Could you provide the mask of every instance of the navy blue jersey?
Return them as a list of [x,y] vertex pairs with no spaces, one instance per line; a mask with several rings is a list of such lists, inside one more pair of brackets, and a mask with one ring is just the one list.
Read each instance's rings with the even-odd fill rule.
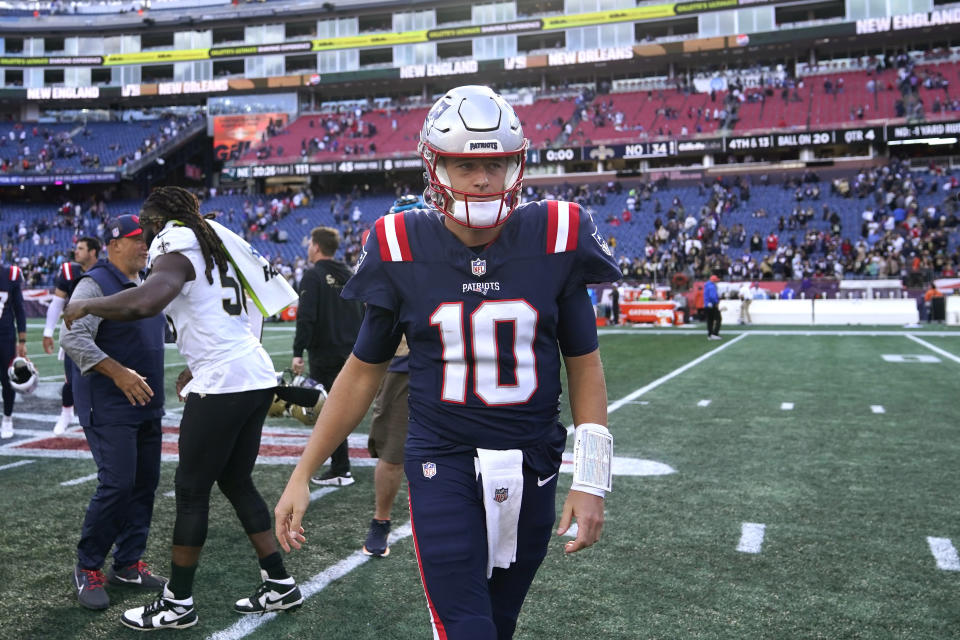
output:
[[[589,213],[570,202],[542,201],[518,206],[495,241],[483,248],[466,247],[445,227],[443,214],[432,209],[390,214],[378,220],[364,247],[355,276],[345,285],[342,295],[391,311],[410,348],[410,440],[434,446],[459,445],[495,449],[527,448],[555,438],[559,411],[561,352],[569,356],[583,355],[597,349],[596,326],[585,292],[585,284],[620,280],[620,271]],[[569,300],[584,300],[590,317],[565,312]],[[570,315],[577,315],[574,330],[563,325],[572,322]],[[364,360],[359,339],[354,352]]]
[[22,270],[16,266],[2,267],[2,275],[0,275],[0,306],[3,310],[0,314],[0,339],[10,340],[15,339],[17,332],[26,332],[26,318],[22,291],[23,287],[23,277]]
[[68,299],[72,294],[79,279],[84,273],[81,265],[76,262],[63,262],[60,266],[55,282],[55,288],[63,291]]

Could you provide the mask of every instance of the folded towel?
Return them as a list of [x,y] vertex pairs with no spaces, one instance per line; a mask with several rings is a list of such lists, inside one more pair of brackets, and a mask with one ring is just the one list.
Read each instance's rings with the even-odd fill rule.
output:
[[264,317],[269,317],[278,313],[298,299],[298,295],[284,277],[276,271],[267,259],[242,238],[222,225],[212,220],[206,221],[217,234],[231,262],[239,275],[242,285]]
[[522,500],[523,484],[523,457],[520,449],[508,450],[496,450],[478,449],[475,464],[476,471],[481,479],[486,517],[488,548],[487,579],[491,578],[493,567],[509,568],[510,564],[516,561],[518,524]]

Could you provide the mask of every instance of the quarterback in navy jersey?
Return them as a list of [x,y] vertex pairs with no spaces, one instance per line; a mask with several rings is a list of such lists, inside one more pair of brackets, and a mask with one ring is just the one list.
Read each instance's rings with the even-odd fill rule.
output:
[[23,277],[21,269],[17,266],[1,267],[0,282],[0,338],[0,382],[2,386],[3,416],[0,425],[0,438],[11,438],[14,434],[12,415],[17,390],[11,385],[8,368],[17,356],[26,358],[26,318],[22,291]]
[[[391,214],[378,220],[363,249],[356,274],[341,295],[366,301],[367,312],[352,354],[330,392],[303,455],[275,509],[277,537],[286,551],[305,541],[302,519],[309,502],[309,476],[363,417],[402,335],[410,346],[409,427],[404,459],[416,553],[435,639],[487,640],[511,638],[524,598],[546,553],[556,516],[557,475],[567,435],[559,420],[560,362],[567,368],[567,392],[575,424],[606,436],[607,401],[593,309],[585,284],[618,281],[621,273],[588,212],[573,203],[550,201],[518,205],[527,143],[513,108],[487,87],[467,86],[451,90],[430,109],[420,136],[420,152],[428,174],[427,209]],[[602,530],[605,489],[576,474],[561,513],[558,534],[566,532],[574,518],[579,525],[576,539],[563,544],[568,554],[595,544]]]
[[[74,253],[75,260],[61,263],[55,282],[52,300],[47,310],[46,319],[42,342],[44,350],[48,355],[54,352],[54,332],[66,302],[72,294],[80,277],[97,263],[101,247],[100,241],[92,237],[83,237],[76,242]],[[61,388],[62,408],[61,413],[53,429],[55,435],[63,434],[73,418],[73,403],[72,383],[74,368],[73,362],[61,351],[59,356],[64,362],[65,381]]]

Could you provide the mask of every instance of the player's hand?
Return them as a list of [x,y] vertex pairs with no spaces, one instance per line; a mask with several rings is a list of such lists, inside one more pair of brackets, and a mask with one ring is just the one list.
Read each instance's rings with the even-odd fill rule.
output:
[[119,371],[114,375],[113,380],[114,384],[121,390],[132,405],[137,405],[144,406],[150,401],[154,394],[147,383],[146,379],[135,371],[125,367],[121,367]]
[[67,328],[70,329],[74,321],[87,315],[88,313],[85,308],[84,301],[81,300],[68,302],[63,311],[63,320]]
[[27,358],[27,348],[26,343],[20,343],[18,342],[16,350],[17,355],[20,357]]
[[578,526],[578,532],[575,539],[564,544],[564,553],[573,553],[589,547],[596,543],[600,539],[604,521],[604,499],[584,492],[571,490],[568,495],[564,504],[557,532],[558,535],[563,535],[569,528],[574,517]]
[[295,375],[299,375],[303,373],[304,367],[304,361],[302,357],[294,357],[291,362],[291,370]]
[[176,382],[176,391],[179,401],[183,403],[184,399],[181,393],[183,389],[193,378],[192,373],[187,366],[178,376]]
[[286,487],[274,510],[275,522],[275,535],[280,545],[285,552],[301,548],[301,543],[305,542],[304,530],[301,525],[302,519],[309,504],[309,485],[305,482],[299,482],[292,477]]
[[54,342],[52,337],[43,336],[42,340],[42,344],[44,351],[48,354],[52,354],[54,350]]

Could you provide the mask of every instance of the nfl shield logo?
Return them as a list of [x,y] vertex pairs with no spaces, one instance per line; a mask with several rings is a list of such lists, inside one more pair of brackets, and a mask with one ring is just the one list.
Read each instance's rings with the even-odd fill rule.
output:
[[437,471],[436,464],[431,462],[427,462],[422,464],[422,471],[425,478],[429,479],[435,476]]
[[508,498],[509,490],[506,488],[499,488],[495,490],[494,495],[494,499],[497,503],[501,503],[505,502]]
[[471,269],[474,276],[480,277],[486,274],[486,261],[478,258],[471,261]]

